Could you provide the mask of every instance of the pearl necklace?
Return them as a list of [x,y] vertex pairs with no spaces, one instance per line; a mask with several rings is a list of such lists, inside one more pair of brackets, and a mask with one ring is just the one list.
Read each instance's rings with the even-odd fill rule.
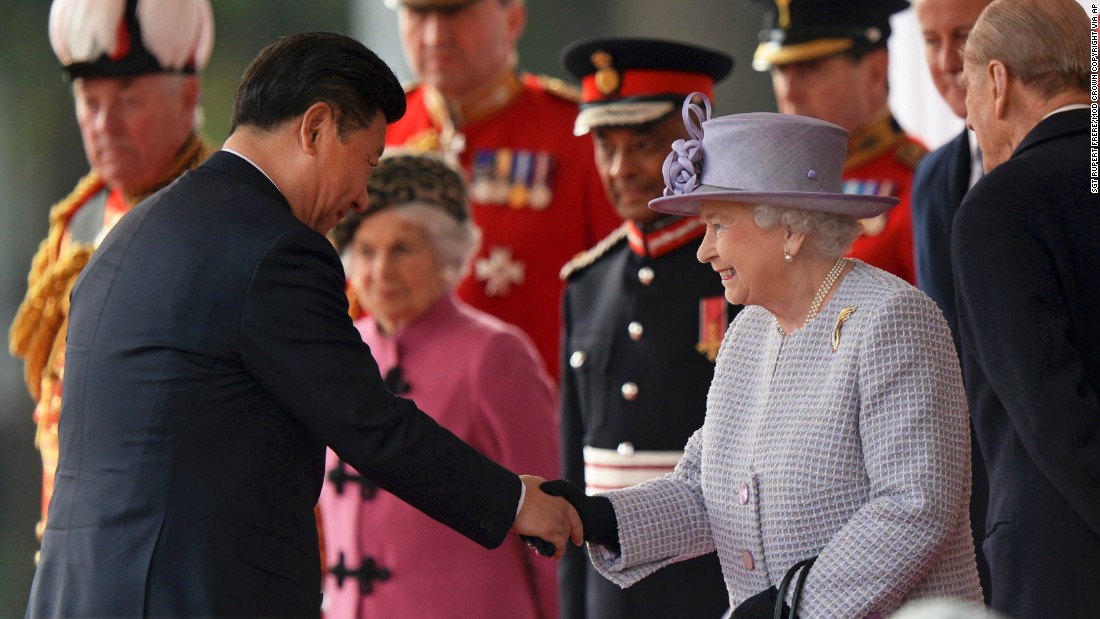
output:
[[[825,298],[836,282],[844,268],[848,265],[848,260],[842,257],[834,263],[812,301],[809,311],[801,327],[802,328],[806,327],[816,316],[820,310]],[[787,335],[778,322],[778,320],[775,320],[776,327],[780,334],[784,336]]]

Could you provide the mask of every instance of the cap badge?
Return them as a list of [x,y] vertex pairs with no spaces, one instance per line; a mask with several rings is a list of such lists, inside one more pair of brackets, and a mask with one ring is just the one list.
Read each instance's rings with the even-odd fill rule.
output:
[[612,65],[613,60],[611,55],[603,51],[597,51],[591,55],[591,61],[597,70],[595,74],[595,84],[599,93],[606,96],[613,94],[618,90],[621,84],[620,76],[618,72]]
[[778,10],[777,25],[778,27],[785,30],[789,29],[790,25],[790,15],[789,6],[792,0],[774,0]]

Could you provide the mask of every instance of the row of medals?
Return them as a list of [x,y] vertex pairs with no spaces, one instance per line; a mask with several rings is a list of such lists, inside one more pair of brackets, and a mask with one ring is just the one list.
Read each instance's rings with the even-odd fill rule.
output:
[[544,151],[499,149],[476,151],[471,172],[470,191],[472,199],[478,203],[505,206],[518,209],[527,207],[537,210],[545,210],[552,201],[551,183],[554,163],[551,153]]

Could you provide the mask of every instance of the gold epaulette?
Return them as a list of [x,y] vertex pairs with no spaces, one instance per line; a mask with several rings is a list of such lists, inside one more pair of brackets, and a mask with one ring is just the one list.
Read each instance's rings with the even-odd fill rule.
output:
[[911,169],[915,169],[920,160],[930,151],[922,145],[909,139],[904,139],[896,149],[894,153],[895,159],[902,164]]
[[28,277],[28,289],[9,330],[9,349],[12,355],[25,360],[24,376],[29,392],[36,401],[40,397],[43,374],[49,360],[56,352],[56,334],[67,313],[68,292],[91,252],[73,252],[64,257],[57,256],[62,237],[73,214],[94,195],[105,188],[96,172],[91,172],[80,180],[72,192],[50,209],[48,233],[35,254]]
[[536,78],[538,84],[541,88],[549,93],[576,104],[581,102],[582,94],[579,88],[561,79],[544,75],[537,75]]
[[572,275],[584,269],[592,264],[616,245],[626,238],[629,224],[625,223],[590,248],[577,254],[561,268],[559,276],[562,281],[566,280]]

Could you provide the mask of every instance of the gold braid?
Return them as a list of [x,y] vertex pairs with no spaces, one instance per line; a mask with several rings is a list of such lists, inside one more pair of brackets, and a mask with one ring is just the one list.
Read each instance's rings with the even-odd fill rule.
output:
[[[56,465],[57,421],[60,411],[60,385],[62,378],[69,308],[69,298],[73,285],[94,252],[91,244],[72,243],[61,252],[62,241],[73,215],[96,194],[107,189],[99,175],[93,171],[81,179],[70,194],[51,208],[48,233],[35,254],[28,277],[28,289],[9,330],[9,348],[13,355],[24,359],[24,378],[31,395],[37,403],[35,414],[37,429],[35,443],[42,453],[45,477],[43,484],[52,483],[53,469]],[[191,134],[164,177],[147,191],[123,196],[129,208],[168,184],[184,172],[201,164],[212,151],[210,145],[196,134]],[[38,527],[39,535],[45,522],[45,513]],[[45,495],[51,491],[44,487]]]
[[[51,208],[49,233],[34,257],[28,279],[28,291],[16,315],[9,332],[9,347],[12,355],[25,359],[24,377],[32,397],[37,400],[42,396],[42,382],[46,377],[43,370],[63,346],[64,337],[57,337],[68,316],[68,298],[73,284],[95,249],[87,245],[74,244],[63,254],[59,255],[61,240],[74,213],[94,195],[105,188],[104,181],[93,171],[80,180],[73,192]],[[167,175],[146,192],[124,196],[130,207],[169,183],[185,171],[196,167],[211,153],[211,147],[198,136],[192,135],[185,144]]]

